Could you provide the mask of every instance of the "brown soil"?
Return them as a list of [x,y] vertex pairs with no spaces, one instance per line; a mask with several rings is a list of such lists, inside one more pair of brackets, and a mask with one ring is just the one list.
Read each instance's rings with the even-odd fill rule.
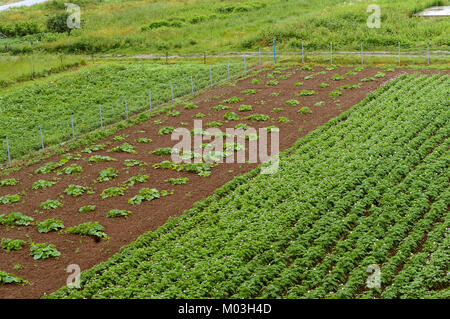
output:
[[[263,80],[261,84],[251,84],[253,77],[239,81],[236,86],[227,86],[209,91],[192,99],[200,108],[186,111],[181,105],[176,108],[182,113],[177,117],[158,116],[165,121],[159,125],[154,124],[155,118],[120,132],[126,137],[125,141],[113,141],[111,137],[97,143],[112,143],[103,150],[92,154],[108,155],[115,158],[118,162],[94,163],[86,161],[91,154],[82,153],[82,160],[70,161],[67,165],[75,163],[83,167],[83,173],[71,175],[58,175],[54,172],[47,174],[34,174],[34,170],[44,163],[40,163],[25,168],[7,177],[19,179],[18,186],[0,187],[0,195],[22,193],[21,202],[0,206],[0,213],[20,212],[33,217],[39,222],[49,218],[61,219],[67,227],[90,221],[99,221],[111,239],[98,241],[88,237],[52,232],[45,234],[38,233],[36,226],[24,227],[10,227],[0,226],[0,237],[27,240],[24,249],[7,253],[0,248],[0,270],[13,273],[30,282],[29,286],[7,285],[0,286],[0,298],[37,298],[54,291],[66,283],[66,267],[71,264],[77,264],[84,270],[106,260],[123,246],[129,244],[142,234],[164,224],[169,217],[179,216],[195,202],[207,196],[234,177],[255,168],[257,164],[220,164],[212,169],[212,175],[206,178],[190,173],[153,169],[151,165],[164,160],[170,160],[170,156],[151,155],[147,152],[160,147],[172,147],[176,142],[170,140],[170,135],[158,135],[159,128],[166,126],[180,127],[180,122],[188,123],[185,127],[192,128],[194,115],[199,112],[206,114],[203,120],[204,125],[212,120],[226,123],[220,128],[233,127],[238,123],[246,123],[256,128],[274,125],[280,127],[280,150],[288,148],[299,138],[361,101],[367,93],[374,90],[387,81],[404,72],[411,73],[415,71],[399,69],[394,72],[387,72],[385,77],[372,82],[359,82],[362,78],[375,75],[381,69],[367,69],[340,81],[330,80],[334,74],[343,74],[353,69],[344,67],[315,76],[312,80],[304,80],[304,76],[325,70],[318,67],[313,71],[301,71],[298,67],[285,70],[282,74],[295,73],[287,79],[280,79],[277,86],[266,86],[265,72],[255,77]],[[252,122],[244,120],[224,122],[222,117],[226,111],[216,111],[211,108],[230,96],[239,96],[243,98],[242,103],[230,104],[231,110],[242,116],[257,113],[271,115],[271,120],[264,122]],[[130,177],[140,173],[150,175],[149,182],[135,185],[126,190],[125,195],[102,200],[100,194],[104,188],[118,185]],[[143,187],[174,190],[172,195],[138,205],[131,205],[126,202]],[[55,244],[62,257],[35,261],[29,254],[29,241]],[[92,187],[95,193],[83,195],[77,198],[64,194],[64,190],[70,183]],[[111,166],[119,171],[118,178],[108,182],[93,183],[100,170]],[[51,180],[59,177],[57,184],[45,190],[31,190],[31,184],[39,179]],[[107,152],[106,150],[126,142],[133,144],[138,154]],[[132,210],[132,214],[127,218],[106,218],[106,213],[112,208]],[[43,211],[39,207],[40,203],[48,199],[58,199],[64,205],[54,210]],[[342,85],[361,83],[361,89],[345,89],[339,98],[331,98],[328,94]],[[189,177],[189,182],[185,185],[174,186],[164,181],[170,177]],[[145,161],[148,165],[139,167],[126,167],[122,165],[124,159],[137,159]],[[96,204],[97,210],[87,213],[79,213],[78,208],[89,204]],[[317,95],[302,97],[294,96],[303,89],[315,90]],[[253,105],[253,112],[237,112],[240,104]],[[313,114],[301,115],[296,112],[302,106],[309,106]],[[150,137],[154,142],[140,144],[136,143],[138,137]],[[300,101],[300,105],[294,107],[283,103],[292,98]],[[257,89],[257,94],[247,95],[240,93],[247,88]],[[277,123],[278,116],[289,117],[291,123]],[[283,107],[283,111],[276,113],[269,112],[275,107]],[[319,88],[321,82],[329,83],[329,88]],[[54,156],[46,161],[58,161],[61,156]],[[294,87],[296,81],[304,82],[303,86]],[[320,101],[326,102],[324,106],[313,106]],[[272,92],[280,92],[279,96],[271,96]],[[20,270],[13,269],[14,265],[20,265]]]

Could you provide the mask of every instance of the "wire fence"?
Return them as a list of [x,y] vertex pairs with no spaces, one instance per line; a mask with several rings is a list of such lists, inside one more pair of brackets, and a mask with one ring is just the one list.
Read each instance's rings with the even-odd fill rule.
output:
[[67,117],[66,121],[59,121],[51,124],[43,123],[38,127],[31,129],[30,138],[25,139],[25,136],[5,136],[3,143],[4,152],[0,152],[0,162],[8,161],[10,168],[13,159],[18,159],[31,152],[41,149],[45,151],[46,147],[77,138],[82,135],[129,118],[134,115],[146,111],[152,111],[161,106],[173,104],[181,97],[192,96],[203,89],[216,87],[245,74],[257,66],[269,62],[276,63],[285,60],[291,60],[305,63],[318,60],[332,64],[339,63],[340,59],[347,59],[351,58],[363,65],[368,57],[381,59],[387,63],[393,63],[401,65],[403,59],[411,58],[422,59],[420,63],[431,64],[435,61],[446,62],[450,59],[450,51],[431,49],[429,44],[426,48],[408,48],[407,52],[402,51],[401,43],[391,50],[375,51],[365,51],[363,42],[359,50],[347,51],[340,51],[330,42],[330,51],[314,51],[301,44],[299,51],[278,51],[274,42],[273,48],[269,50],[245,51],[214,54],[171,55],[167,54],[161,56],[153,55],[140,55],[132,58],[164,60],[175,59],[203,59],[203,63],[217,63],[211,65],[203,72],[198,72],[181,79],[175,78],[167,83],[158,83],[150,87],[146,91],[130,93],[119,99],[103,105],[94,106],[82,112],[77,112]]

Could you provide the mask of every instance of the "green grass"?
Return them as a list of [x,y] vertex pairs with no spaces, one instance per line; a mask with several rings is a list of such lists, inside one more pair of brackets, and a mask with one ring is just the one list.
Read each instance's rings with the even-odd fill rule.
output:
[[[82,8],[82,29],[73,30],[71,35],[46,32],[46,19],[64,10],[63,0],[57,0],[16,11],[0,13],[0,27],[29,22],[34,22],[39,33],[20,38],[10,38],[4,41],[8,46],[7,51],[14,53],[24,53],[36,50],[51,52],[60,51],[76,53],[115,52],[127,53],[148,52],[170,53],[215,52],[242,50],[253,50],[270,47],[273,39],[277,39],[277,46],[283,50],[299,50],[302,41],[307,49],[312,50],[328,48],[330,41],[334,43],[336,48],[357,49],[363,40],[367,49],[382,48],[391,48],[401,41],[403,48],[425,47],[427,40],[431,42],[433,48],[449,49],[448,18],[427,19],[411,17],[413,13],[436,4],[448,5],[448,0],[380,0],[376,2],[381,8],[381,29],[369,29],[366,24],[369,14],[366,10],[371,1],[350,2],[343,0],[312,0],[308,1],[288,0],[259,0],[266,6],[243,11],[225,13],[220,9],[229,4],[248,6],[256,1],[245,2],[234,0],[217,1],[211,0],[185,0],[155,1],[150,4],[144,0],[126,1],[105,1],[84,0],[78,3]],[[178,21],[178,26],[165,26],[157,28],[147,28],[152,22],[165,21],[170,25]],[[34,39],[40,42],[30,44]]]
[[[124,97],[127,96],[129,116],[149,109],[149,89],[152,89],[152,107],[171,101],[170,87],[169,82],[173,80],[174,92],[176,98],[191,93],[190,74],[193,75],[194,87],[198,90],[209,86],[209,67],[213,69],[213,83],[224,82],[227,76],[227,65],[202,65],[194,64],[160,65],[151,63],[134,61],[135,62],[112,63],[87,67],[75,72],[53,76],[33,83],[23,84],[16,88],[12,87],[0,96],[2,130],[0,136],[5,150],[5,136],[9,139],[12,158],[18,159],[34,150],[40,149],[39,125],[43,125],[44,142],[47,147],[72,138],[71,119],[73,115],[76,137],[100,127],[99,105],[102,105],[103,126],[125,119]],[[243,72],[242,64],[232,63],[229,68],[232,76]],[[6,152],[0,152],[0,161],[6,160]]]
[[[301,139],[289,150],[281,154],[279,170],[272,175],[260,174],[258,169],[235,178],[181,216],[170,220],[155,231],[146,233],[107,261],[81,273],[81,290],[62,288],[48,297],[53,298],[310,298],[448,298],[448,289],[442,289],[446,282],[448,267],[447,251],[450,240],[445,234],[448,228],[449,182],[449,110],[445,100],[449,93],[449,76],[425,76],[403,75],[369,95],[359,104]],[[382,276],[382,288],[367,287],[368,269],[373,265],[380,267]]]

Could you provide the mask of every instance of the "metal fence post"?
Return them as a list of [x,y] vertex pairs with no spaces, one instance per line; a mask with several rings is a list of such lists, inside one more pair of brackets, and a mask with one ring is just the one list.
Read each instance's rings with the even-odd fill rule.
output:
[[191,92],[194,97],[194,90],[193,77],[191,73],[190,77],[191,85]]
[[127,99],[125,95],[125,104],[126,118],[127,122],[129,118],[128,119],[128,114]]
[[398,64],[400,67],[400,40],[398,43]]
[[274,62],[276,65],[276,51],[275,42],[275,38],[273,41],[273,52]]
[[259,48],[259,65],[261,65],[261,48]]
[[302,41],[301,48],[302,46],[301,55],[301,59],[303,65],[304,62],[304,45]]
[[101,128],[103,129],[102,113],[102,107],[103,106],[99,105],[99,112],[100,120]]
[[11,160],[10,153],[9,144],[8,137],[6,137],[6,141],[7,151],[8,159],[9,167],[11,167]]
[[152,102],[151,93],[151,89],[149,89],[149,103],[150,113],[152,110]]
[[42,125],[40,125],[40,129],[41,145],[43,152],[44,150],[44,145],[43,134]]
[[244,53],[244,73],[246,73],[246,57]]
[[211,66],[209,70],[210,72],[210,86],[212,89],[213,85],[212,74],[212,70]]
[[72,134],[73,138],[75,138],[74,122],[73,114],[71,117]]
[[332,42],[330,42],[330,48],[331,56],[331,60],[330,61],[332,65],[333,63],[333,49]]
[[365,64],[364,63],[363,52],[363,41],[361,41],[361,65]]
[[228,82],[230,79],[230,67],[229,60],[227,60],[227,72]]

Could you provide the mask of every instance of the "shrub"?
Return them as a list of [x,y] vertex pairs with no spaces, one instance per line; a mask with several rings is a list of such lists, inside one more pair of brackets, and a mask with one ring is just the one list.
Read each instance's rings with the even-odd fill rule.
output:
[[60,170],[56,173],[59,175],[65,174],[68,175],[74,174],[82,172],[82,167],[76,164],[73,164]]
[[40,206],[41,209],[49,210],[51,209],[55,209],[63,205],[62,203],[57,200],[48,200],[46,201],[41,203]]
[[299,114],[308,114],[312,113],[311,109],[310,109],[307,107],[301,107],[298,111]]
[[46,220],[45,220],[38,224],[38,231],[41,233],[47,233],[51,231],[55,231],[59,229],[63,229],[65,227],[63,221],[51,218]]
[[285,101],[286,106],[287,105],[294,106],[301,104],[300,103],[299,101],[294,99],[292,99]]
[[40,189],[44,189],[52,186],[57,183],[56,182],[43,180],[40,179],[40,180],[33,182],[32,187],[33,190]]
[[227,120],[238,120],[240,119],[239,115],[238,115],[234,112],[228,112],[224,114],[224,118]]
[[232,96],[234,97],[231,97],[222,101],[222,103],[227,103],[231,104],[238,103],[242,101],[242,98],[236,96]]
[[29,226],[34,220],[32,217],[21,214],[23,213],[17,212],[13,212],[8,215],[1,214],[0,217],[0,225],[9,226]]
[[9,195],[0,196],[0,204],[9,204],[14,203],[20,201],[20,195],[18,194],[7,194]]
[[190,179],[186,177],[182,177],[180,178],[169,178],[169,179],[165,181],[168,182],[173,185],[177,185],[186,184],[189,180]]
[[99,172],[99,176],[96,180],[96,182],[102,182],[109,181],[117,177],[118,175],[118,171],[111,167],[108,168],[104,169]]
[[71,30],[72,29],[68,27],[67,20],[69,18],[69,14],[68,12],[64,12],[49,18],[46,23],[47,30],[50,32],[60,33],[64,33],[67,32],[70,36]]
[[18,180],[14,178],[9,178],[11,179],[5,179],[0,181],[0,186],[15,186],[18,182]]
[[23,245],[25,244],[25,241],[24,240],[16,239],[15,240],[8,238],[2,238],[0,243],[1,247],[2,248],[9,252],[13,250],[21,250]]
[[137,183],[143,183],[147,181],[148,181],[149,177],[150,176],[146,175],[139,174],[135,176],[132,176],[123,183],[128,186],[133,186]]
[[250,105],[246,105],[242,104],[244,105],[240,105],[239,109],[237,110],[242,112],[247,111],[252,111],[252,106]]
[[86,186],[83,186],[71,184],[64,190],[64,194],[65,193],[74,197],[76,197],[81,196],[84,192],[93,193],[93,192],[90,188]]
[[111,198],[109,197],[123,196],[124,194],[124,188],[120,187],[111,187],[102,191],[101,195],[102,199]]
[[115,152],[122,152],[136,154],[138,153],[134,150],[134,148],[131,144],[127,143],[123,143],[123,144],[112,148],[110,151]]
[[175,130],[176,129],[172,126],[167,126],[165,127],[161,127],[163,128],[159,129],[158,133],[159,135],[170,134],[174,132]]
[[109,156],[95,155],[91,155],[89,159],[90,162],[103,162],[118,161],[114,158],[112,158]]
[[84,213],[90,212],[95,210],[96,209],[96,205],[88,205],[80,207],[79,212]]
[[46,259],[52,257],[58,257],[62,254],[56,249],[56,246],[52,244],[47,245],[46,243],[31,243],[30,251],[30,255],[33,256],[33,260]]
[[95,237],[97,239],[108,238],[107,234],[104,232],[104,227],[100,224],[97,222],[91,223],[93,222],[87,222],[73,227],[68,227],[65,232],[67,234],[76,234]]
[[116,209],[112,209],[107,213],[106,217],[109,218],[123,217],[127,218],[131,213],[131,211]]

